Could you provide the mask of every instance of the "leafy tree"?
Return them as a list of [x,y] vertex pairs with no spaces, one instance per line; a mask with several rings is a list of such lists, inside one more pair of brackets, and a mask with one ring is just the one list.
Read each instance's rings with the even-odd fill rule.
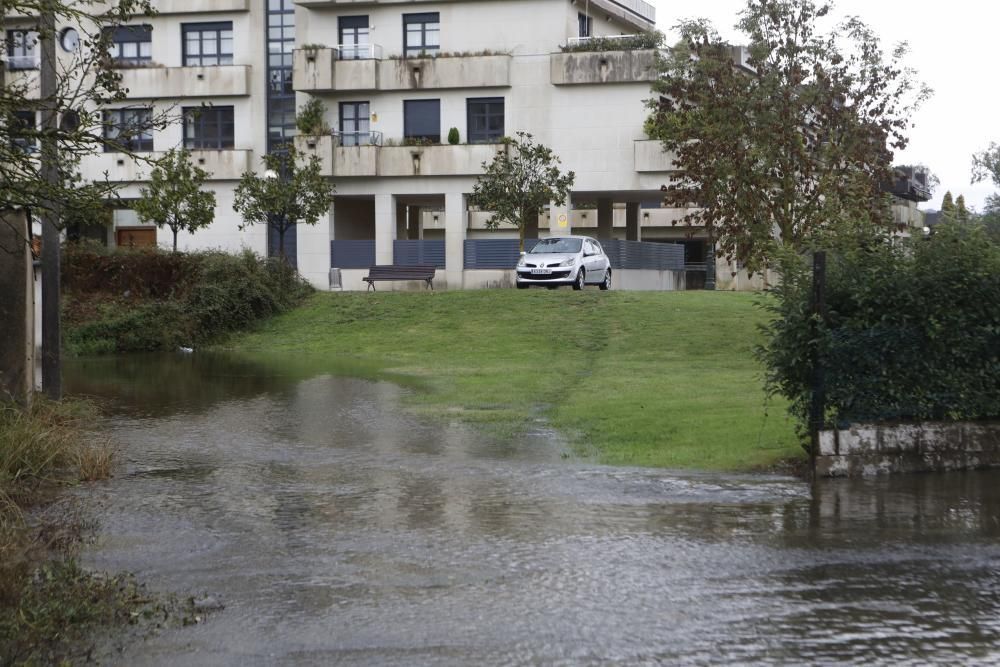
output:
[[235,192],[233,209],[241,214],[244,222],[240,229],[257,224],[265,224],[279,235],[279,257],[285,258],[284,235],[295,224],[315,225],[321,216],[329,211],[335,190],[333,184],[321,175],[321,163],[319,158],[313,154],[304,163],[293,146],[287,146],[280,151],[263,156],[265,171],[262,176],[251,170],[243,174]]
[[216,200],[215,193],[201,188],[209,175],[206,171],[192,164],[190,160],[190,153],[187,149],[173,150],[167,152],[150,174],[149,188],[144,188],[140,191],[141,197],[133,206],[141,220],[154,223],[160,228],[167,226],[173,233],[173,251],[177,252],[177,236],[180,231],[194,232],[213,223]]
[[1000,144],[991,141],[990,147],[985,150],[973,155],[973,175],[972,182],[975,184],[988,179],[992,180],[995,186],[1000,188]]
[[944,196],[942,201],[941,210],[942,218],[949,221],[953,221],[956,217],[957,209],[951,191],[947,191]]
[[484,163],[484,172],[478,179],[474,187],[472,202],[483,210],[491,211],[493,215],[485,222],[488,229],[496,229],[501,224],[513,225],[519,230],[520,248],[523,253],[526,227],[541,214],[545,206],[552,202],[560,206],[564,204],[575,179],[575,172],[561,173],[559,168],[560,160],[549,147],[534,143],[531,133],[517,132],[516,138],[505,137],[502,141],[506,148],[497,154],[491,163]]
[[886,56],[874,31],[854,17],[824,33],[820,29],[831,5],[807,0],[749,0],[738,25],[749,47],[742,51],[725,42],[705,19],[679,23],[680,41],[659,63],[646,128],[649,137],[661,140],[664,150],[673,154],[677,171],[663,188],[667,205],[690,209],[683,221],[690,226],[703,226],[718,243],[719,253],[756,271],[767,266],[779,244],[798,249],[841,225],[874,224],[889,228],[892,222],[880,186],[891,178],[892,151],[905,148],[912,111],[931,93],[905,65],[907,47],[901,44]]
[[966,205],[964,195],[959,195],[955,202],[955,219],[959,222],[969,222],[970,218],[970,213]]

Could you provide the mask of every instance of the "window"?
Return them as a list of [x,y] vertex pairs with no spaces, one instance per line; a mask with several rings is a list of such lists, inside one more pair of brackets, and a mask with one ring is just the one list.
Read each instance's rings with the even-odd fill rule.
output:
[[592,18],[582,13],[578,13],[578,21],[579,29],[578,36],[582,38],[590,37],[592,34]]
[[148,25],[139,25],[135,26],[120,26],[111,30],[109,54],[116,64],[123,65],[138,65],[144,63],[151,62],[152,58],[151,44],[152,38],[152,27]]
[[6,34],[7,52],[7,67],[11,70],[37,69],[39,65],[38,60],[38,33],[34,31],[22,30],[8,30]]
[[347,16],[338,18],[339,40],[340,47],[339,58],[347,60],[352,59],[365,59],[371,57],[369,46],[369,16]]
[[32,111],[13,111],[9,117],[8,124],[9,129],[10,145],[13,147],[19,148],[26,153],[35,152],[37,146],[34,135],[37,131],[36,120],[36,114]]
[[347,146],[365,145],[370,143],[370,119],[368,102],[341,102],[340,107],[340,124],[341,146]]
[[408,57],[416,56],[429,51],[437,51],[440,47],[440,26],[439,15],[436,11],[432,13],[408,14],[403,14],[404,40],[404,55]]
[[183,66],[204,66],[227,65],[233,64],[233,35],[232,22],[218,22],[216,23],[195,23],[182,25],[183,41]]
[[152,111],[148,108],[127,108],[123,109],[105,110],[103,114],[104,136],[105,141],[104,152],[119,152],[125,150],[140,152],[153,150],[152,117]]
[[411,139],[424,140],[434,143],[440,143],[440,100],[409,100],[404,102],[404,138]]
[[504,134],[504,98],[469,98],[467,102],[467,135],[469,143],[487,143],[500,141]]
[[234,145],[234,114],[232,105],[227,107],[199,107],[183,109],[184,121],[184,147],[190,149],[231,149]]

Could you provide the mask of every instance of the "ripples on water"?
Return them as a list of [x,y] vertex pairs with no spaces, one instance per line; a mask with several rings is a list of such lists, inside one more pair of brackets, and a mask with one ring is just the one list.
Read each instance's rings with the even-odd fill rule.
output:
[[999,474],[975,473],[808,485],[787,478],[694,474],[603,467],[563,460],[566,446],[546,433],[500,446],[458,424],[425,423],[400,412],[401,389],[393,384],[263,369],[245,362],[196,355],[190,358],[135,358],[82,363],[68,378],[70,388],[115,399],[111,431],[126,447],[124,470],[117,478],[86,493],[103,520],[101,537],[86,557],[94,568],[133,571],[157,588],[188,594],[210,593],[228,606],[201,626],[170,631],[126,648],[121,664],[512,664],[803,663],[996,662],[1000,629]]

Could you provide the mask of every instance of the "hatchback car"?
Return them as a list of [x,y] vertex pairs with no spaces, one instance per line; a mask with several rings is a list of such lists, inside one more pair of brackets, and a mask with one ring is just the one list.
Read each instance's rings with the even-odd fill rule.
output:
[[533,248],[522,256],[516,268],[516,285],[519,290],[534,286],[541,286],[555,288],[561,285],[571,285],[574,290],[581,290],[586,284],[596,284],[603,291],[611,288],[612,273],[609,260],[600,244],[590,237],[578,236],[567,236],[540,239]]

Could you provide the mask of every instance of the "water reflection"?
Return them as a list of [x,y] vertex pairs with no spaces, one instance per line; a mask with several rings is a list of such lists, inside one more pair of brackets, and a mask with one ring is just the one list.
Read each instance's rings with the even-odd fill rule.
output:
[[[507,664],[900,662],[963,662],[996,660],[1000,619],[999,474],[971,473],[807,485],[791,479],[607,468],[562,460],[566,447],[542,433],[511,443],[495,443],[461,425],[419,421],[398,407],[405,391],[395,384],[304,373],[214,359],[183,359],[184,369],[170,370],[168,360],[86,363],[70,386],[116,399],[119,410],[110,428],[127,447],[124,472],[88,496],[105,517],[101,540],[86,556],[97,568],[133,570],[156,586],[185,593],[212,593],[227,602],[227,610],[202,626],[166,633],[126,649],[127,664]],[[175,381],[179,387],[145,387]]]

